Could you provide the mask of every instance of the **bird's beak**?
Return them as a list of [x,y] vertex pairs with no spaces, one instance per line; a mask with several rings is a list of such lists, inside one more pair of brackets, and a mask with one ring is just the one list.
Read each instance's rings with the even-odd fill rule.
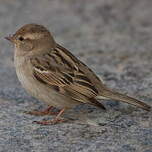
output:
[[6,37],[5,38],[5,39],[11,42],[13,42],[13,37],[14,36],[10,35]]

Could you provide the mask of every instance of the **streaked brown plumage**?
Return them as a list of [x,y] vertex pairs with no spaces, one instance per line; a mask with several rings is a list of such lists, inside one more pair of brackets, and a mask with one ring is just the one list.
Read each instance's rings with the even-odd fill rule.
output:
[[[96,76],[94,72],[90,69],[67,50],[63,47],[56,43],[51,34],[46,28],[40,25],[34,24],[27,24],[21,28],[12,36],[6,38],[15,44],[15,54],[14,58],[16,70],[19,79],[24,88],[33,96],[45,102],[50,106],[53,106],[58,108],[65,109],[71,108],[76,105],[82,103],[86,103],[94,105],[105,109],[104,106],[96,99],[99,98],[112,99],[124,102],[137,106],[146,110],[150,110],[150,106],[138,100],[133,98],[111,90],[106,87],[100,79]],[[59,118],[59,114],[55,121],[49,121],[56,123]],[[49,122],[44,123],[39,122],[43,124],[48,124]]]

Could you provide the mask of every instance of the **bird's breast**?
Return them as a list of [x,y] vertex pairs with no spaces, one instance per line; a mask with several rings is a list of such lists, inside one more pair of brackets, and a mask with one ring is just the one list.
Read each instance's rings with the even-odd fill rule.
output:
[[19,80],[23,87],[29,92],[33,94],[32,91],[34,89],[31,89],[35,86],[33,84],[35,80],[34,79],[32,73],[32,69],[28,61],[27,62],[24,58],[20,57],[16,57],[14,60],[16,69],[16,73]]

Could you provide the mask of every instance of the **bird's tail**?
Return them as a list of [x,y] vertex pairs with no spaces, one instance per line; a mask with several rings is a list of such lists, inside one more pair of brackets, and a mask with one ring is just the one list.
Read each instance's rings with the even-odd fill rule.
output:
[[115,100],[128,103],[129,104],[131,104],[141,108],[145,110],[150,111],[151,107],[143,102],[136,99],[132,97],[119,93],[111,90],[107,88],[104,88],[101,94],[99,95],[106,98]]

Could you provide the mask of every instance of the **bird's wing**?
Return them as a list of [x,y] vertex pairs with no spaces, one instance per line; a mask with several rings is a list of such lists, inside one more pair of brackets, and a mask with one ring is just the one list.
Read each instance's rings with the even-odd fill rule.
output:
[[33,66],[33,73],[36,79],[50,86],[54,86],[59,87],[59,90],[62,89],[62,93],[68,94],[72,97],[77,99],[81,101],[85,96],[87,100],[88,99],[97,96],[98,92],[97,88],[96,87],[92,82],[88,76],[85,71],[82,71],[81,66],[82,66],[79,60],[74,57],[71,53],[66,50],[66,53],[64,49],[64,51],[59,47],[57,47],[57,48],[48,52],[43,54],[43,55],[31,58],[31,62]]

